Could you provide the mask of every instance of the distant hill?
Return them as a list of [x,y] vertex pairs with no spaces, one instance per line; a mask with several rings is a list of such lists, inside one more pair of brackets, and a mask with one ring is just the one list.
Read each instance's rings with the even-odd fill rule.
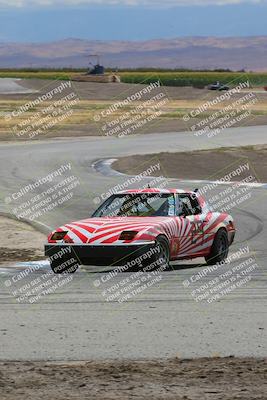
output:
[[46,43],[0,43],[0,68],[43,67],[87,67],[89,54],[101,54],[102,62],[105,66],[114,68],[145,67],[168,68],[185,68],[202,69],[229,68],[235,70],[242,69],[260,71],[267,70],[267,36],[241,38],[237,37],[220,38],[212,37],[194,37],[152,40],[136,42],[122,41],[103,41],[72,39],[66,39],[61,41]]

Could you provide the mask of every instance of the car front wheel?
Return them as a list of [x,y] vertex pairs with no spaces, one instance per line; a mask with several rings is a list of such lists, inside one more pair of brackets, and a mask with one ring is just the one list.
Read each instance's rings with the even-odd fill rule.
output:
[[229,245],[227,232],[223,229],[220,229],[216,234],[214,240],[210,253],[205,259],[208,265],[214,265],[220,262],[221,262],[225,261],[228,255],[229,249]]
[[168,240],[165,237],[161,236],[156,239],[155,244],[152,249],[153,254],[148,257],[149,258],[144,258],[142,262],[142,268],[144,271],[148,271],[157,270],[160,268],[164,267],[164,269],[168,268],[170,259],[170,253]]

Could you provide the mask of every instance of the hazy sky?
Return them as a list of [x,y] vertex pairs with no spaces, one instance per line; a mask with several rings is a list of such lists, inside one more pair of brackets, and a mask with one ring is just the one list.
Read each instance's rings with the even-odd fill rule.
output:
[[182,36],[238,36],[267,35],[267,0],[250,0],[246,1],[236,0],[109,0],[0,0],[0,41],[9,41],[32,42],[58,40],[66,38],[77,38],[105,40],[109,39],[128,40],[141,40],[157,38],[170,38]]

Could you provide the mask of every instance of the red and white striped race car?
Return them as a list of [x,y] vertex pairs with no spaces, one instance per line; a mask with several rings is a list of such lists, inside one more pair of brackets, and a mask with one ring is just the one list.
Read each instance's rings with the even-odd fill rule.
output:
[[192,191],[157,189],[148,188],[140,190],[128,190],[115,194],[108,198],[90,218],[64,225],[49,235],[48,242],[45,246],[45,254],[49,257],[52,270],[56,273],[73,272],[81,265],[126,265],[129,260],[137,260],[140,267],[159,260],[167,264],[171,261],[204,257],[209,265],[224,261],[227,257],[230,246],[233,242],[236,231],[232,217],[226,213],[213,212],[198,190]]

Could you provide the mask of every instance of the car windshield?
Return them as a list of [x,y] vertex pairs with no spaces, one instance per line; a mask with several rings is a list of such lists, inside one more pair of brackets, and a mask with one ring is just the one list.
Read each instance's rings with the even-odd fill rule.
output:
[[116,216],[125,217],[138,217],[175,216],[175,199],[173,194],[161,193],[131,193],[129,194],[119,194],[111,196],[93,215],[93,217],[118,217]]

